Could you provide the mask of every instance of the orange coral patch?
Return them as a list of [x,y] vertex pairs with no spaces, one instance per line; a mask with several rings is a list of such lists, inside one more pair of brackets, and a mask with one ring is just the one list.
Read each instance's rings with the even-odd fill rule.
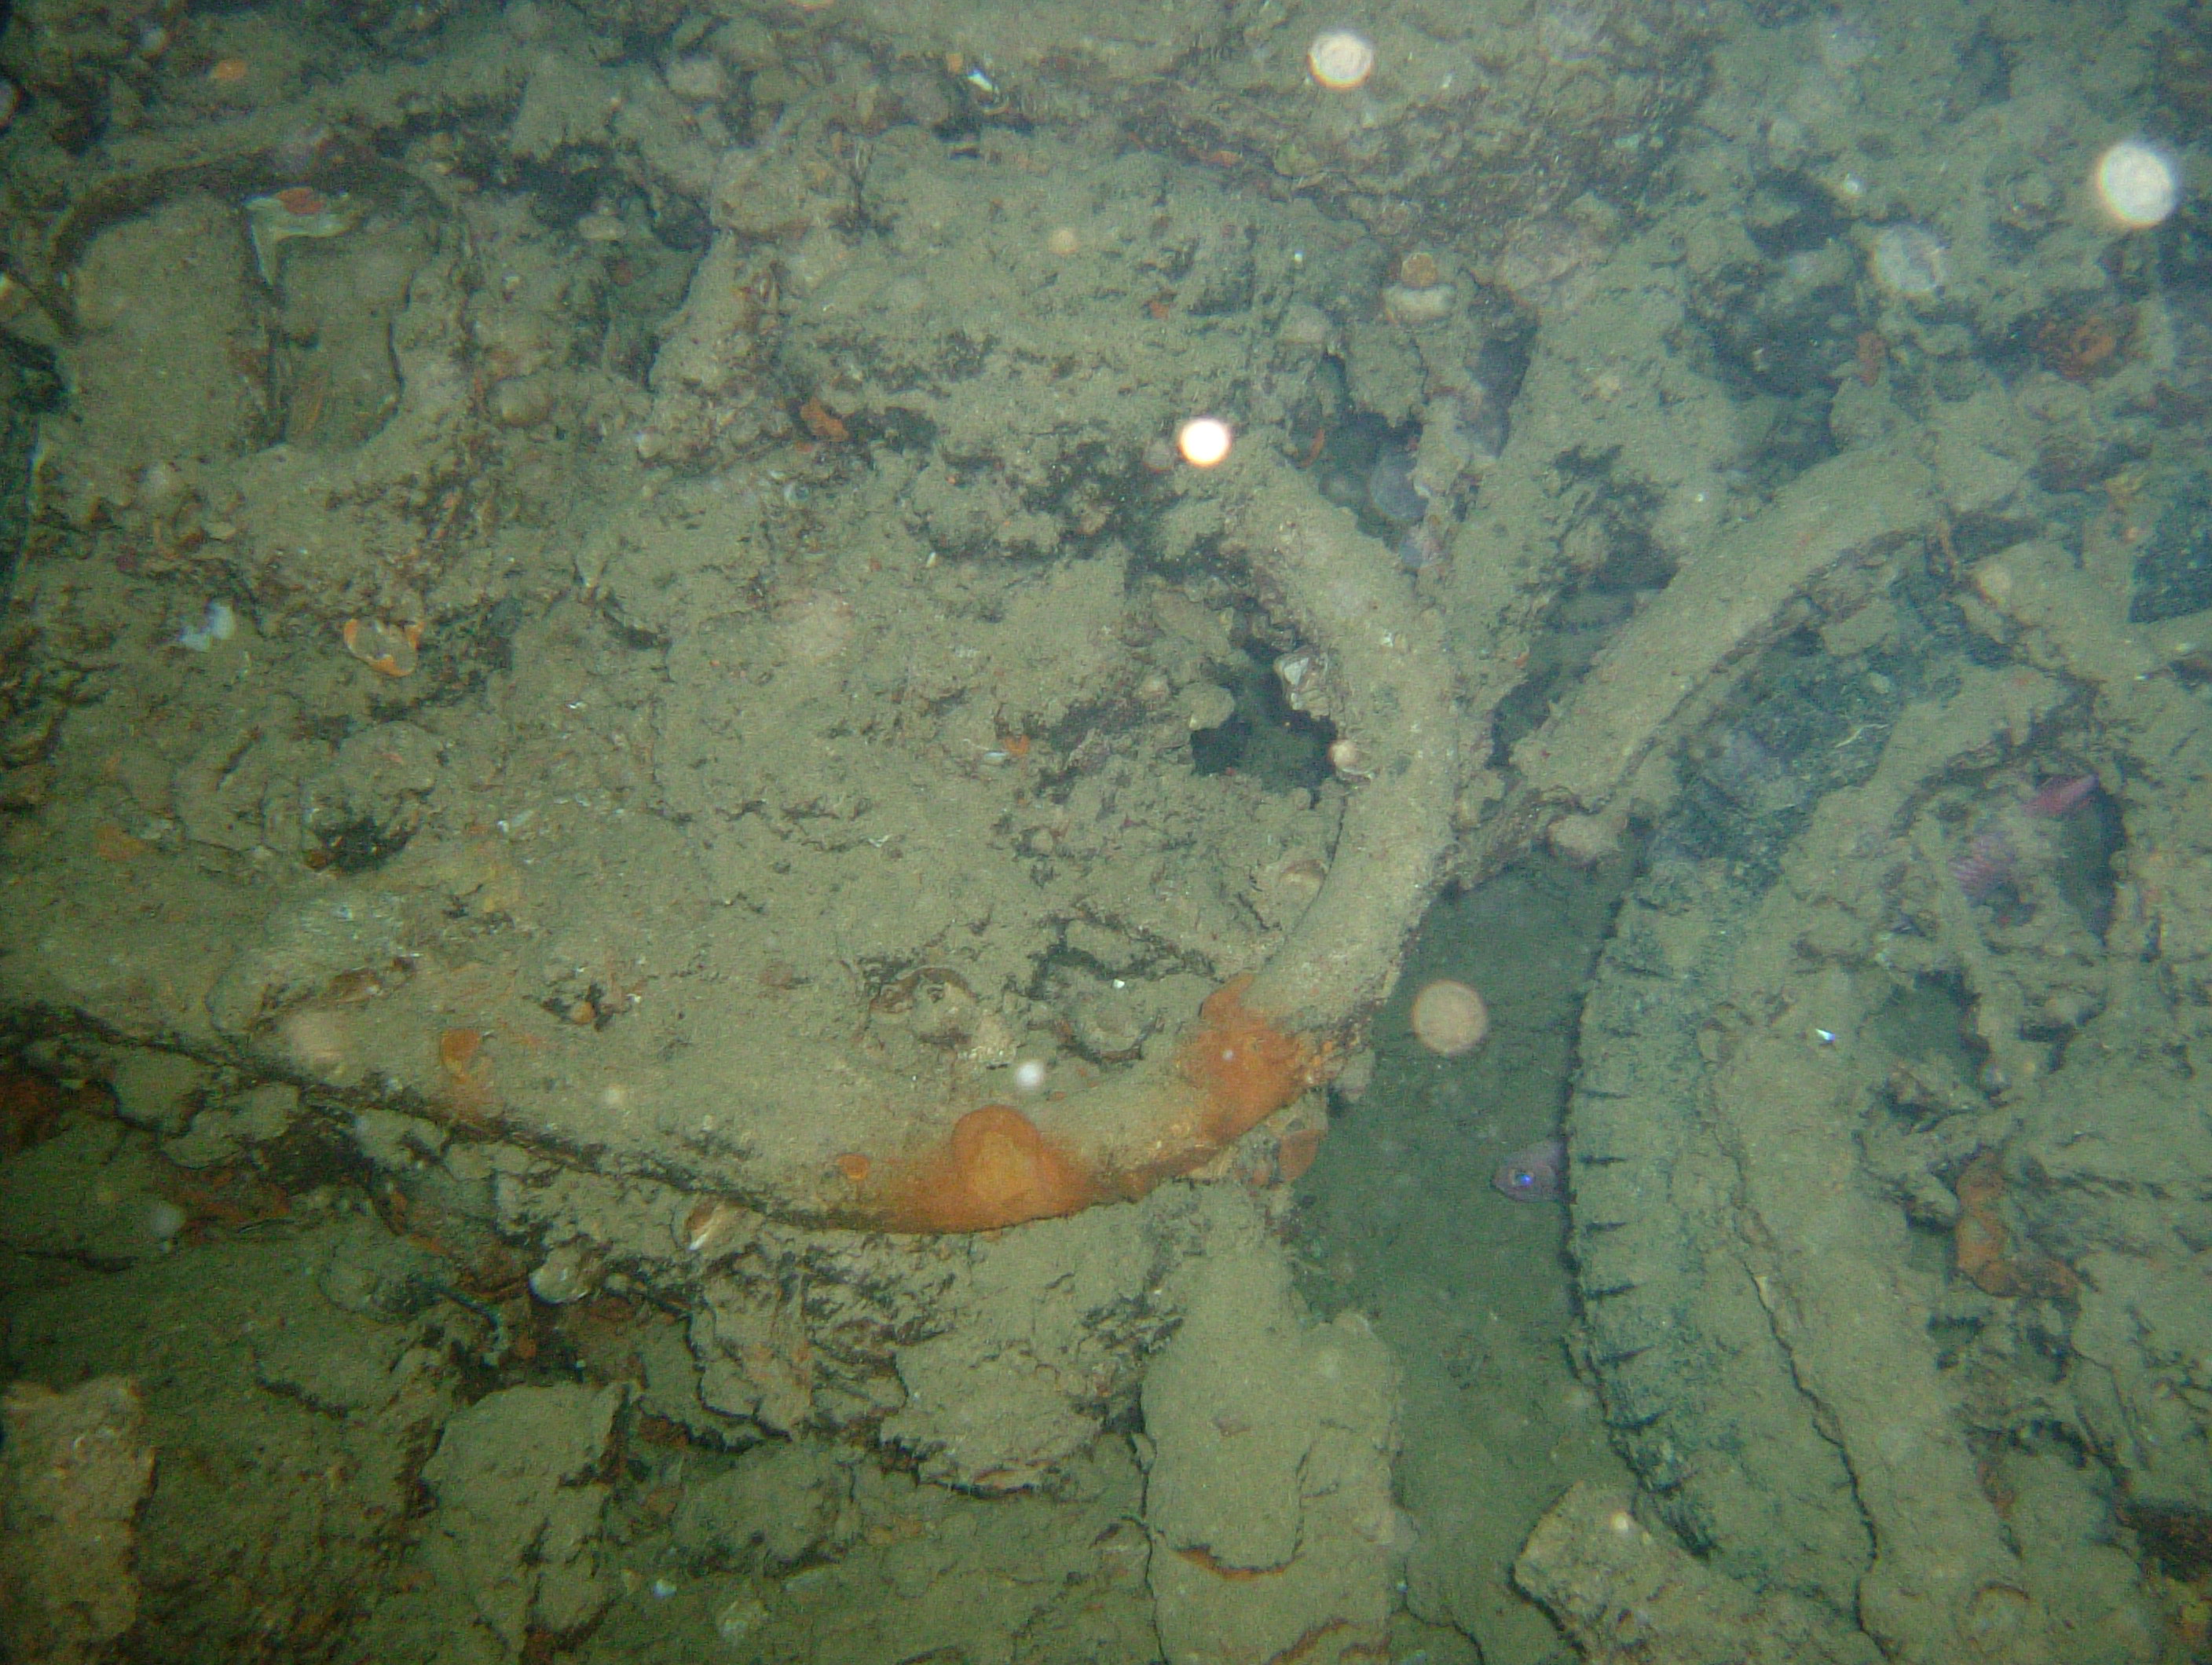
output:
[[1215,1146],[1229,1143],[1313,1085],[1318,1055],[1312,1043],[1246,1006],[1242,997],[1251,979],[1248,976],[1231,981],[1203,1002],[1200,1024],[1177,1050],[1177,1068],[1204,1097],[1202,1134]]
[[2003,1298],[2025,1295],[2065,1299],[2079,1295],[2081,1280],[2063,1262],[2032,1248],[2014,1254],[2002,1211],[2005,1183],[2002,1161],[1995,1151],[1984,1151],[1967,1164],[1954,1186],[1961,1209],[1954,1227],[1954,1250],[1957,1271],[1984,1292]]
[[1280,1182],[1293,1183],[1310,1170],[1316,1158],[1325,1130],[1322,1128],[1300,1128],[1284,1134],[1279,1142],[1277,1155],[1277,1167]]
[[155,847],[148,842],[138,838],[110,823],[100,823],[93,829],[93,842],[95,854],[102,860],[116,863],[129,862],[151,852]]
[[2002,1164],[1994,1152],[1983,1152],[1961,1173],[1955,1187],[1961,1209],[1954,1230],[1956,1261],[1960,1273],[1987,1293],[2007,1297],[2020,1294],[2019,1275],[2008,1260],[2008,1234],[1999,1212],[2003,1190]]
[[464,1028],[450,1028],[441,1032],[438,1046],[441,1062],[446,1070],[457,1076],[470,1073],[482,1048],[483,1037],[480,1030]]
[[1073,1213],[1099,1199],[1086,1167],[1074,1153],[1043,1137],[1028,1118],[1009,1106],[988,1105],[962,1116],[942,1149],[921,1161],[898,1181],[880,1206],[883,1224],[895,1231],[969,1232]]
[[73,1093],[66,1092],[51,1079],[13,1067],[0,1069],[0,1158],[15,1156],[58,1133],[64,1114],[75,1103],[91,1109],[99,1104],[98,1089],[82,1088]]
[[467,1125],[479,1125],[489,1121],[494,1102],[490,1058],[483,1051],[483,1032],[473,1029],[455,1027],[441,1030],[436,1042],[439,1062],[445,1073],[448,1101],[456,1121]]
[[1231,1581],[1246,1581],[1274,1576],[1286,1570],[1289,1565],[1261,1568],[1245,1567],[1222,1561],[1204,1546],[1177,1547],[1175,1553],[1182,1559],[1213,1575]]
[[380,674],[395,678],[410,675],[415,668],[422,632],[419,622],[397,628],[377,620],[348,619],[341,628],[342,639],[349,652]]
[[844,443],[849,439],[849,431],[847,424],[821,402],[818,397],[810,397],[800,408],[800,418],[814,437],[826,443]]

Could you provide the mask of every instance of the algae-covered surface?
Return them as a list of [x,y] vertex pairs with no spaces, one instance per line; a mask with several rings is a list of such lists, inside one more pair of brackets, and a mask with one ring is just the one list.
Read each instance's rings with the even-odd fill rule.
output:
[[[1501,0],[1001,6],[987,0],[471,0],[194,9],[167,0],[18,0],[0,36],[0,1655],[24,1660],[1479,1662],[1818,1660],[2160,1665],[2204,1657],[2212,1613],[2212,274],[2203,197],[2212,33],[2195,5]],[[1487,1034],[1416,1032],[1412,997],[1438,978],[1478,991]]]

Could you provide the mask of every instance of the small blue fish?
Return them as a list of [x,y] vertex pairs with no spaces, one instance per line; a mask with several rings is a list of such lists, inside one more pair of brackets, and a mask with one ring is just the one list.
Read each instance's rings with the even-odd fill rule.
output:
[[1492,1185],[1502,1194],[1516,1200],[1547,1200],[1559,1195],[1566,1168],[1566,1150],[1564,1139],[1554,1138],[1512,1153],[1493,1173]]

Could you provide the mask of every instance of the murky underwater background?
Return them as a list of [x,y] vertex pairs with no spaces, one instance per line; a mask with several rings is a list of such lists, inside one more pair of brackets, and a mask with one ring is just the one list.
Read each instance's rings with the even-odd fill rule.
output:
[[287,6],[15,0],[0,41],[0,1656],[10,1660],[1034,1662],[2187,1662],[2212,1656],[2212,281],[2205,194],[2212,21],[2197,4],[1179,0],[943,7],[932,0],[357,0]]

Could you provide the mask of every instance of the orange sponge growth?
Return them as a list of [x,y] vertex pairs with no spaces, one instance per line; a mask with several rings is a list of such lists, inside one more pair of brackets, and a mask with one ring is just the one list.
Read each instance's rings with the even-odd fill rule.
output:
[[959,1232],[981,1231],[1076,1212],[1101,1197],[1084,1164],[1073,1152],[1044,1137],[1026,1116],[1006,1105],[986,1105],[959,1118],[945,1145],[896,1176],[868,1212],[885,1229],[902,1231]]
[[1190,1172],[1325,1077],[1328,1051],[1244,1005],[1248,977],[1225,984],[1202,1004],[1198,1022],[1175,1052],[1175,1080],[1158,1080],[1121,1134],[1086,1135],[1086,1149],[1041,1130],[1028,1116],[1006,1105],[988,1104],[961,1116],[940,1145],[913,1158],[880,1164],[855,1152],[842,1155],[832,1164],[848,1188],[839,1215],[854,1224],[896,1231],[927,1233],[979,1231],[1073,1213],[1098,1202],[1139,1198],[1165,1179]]
[[1199,1091],[1203,1099],[1196,1134],[1213,1150],[1224,1145],[1300,1096],[1319,1079],[1320,1054],[1309,1040],[1279,1026],[1243,1003],[1250,977],[1234,979],[1206,1000],[1200,1009],[1200,1021],[1179,1048],[1176,1063],[1183,1078]]

